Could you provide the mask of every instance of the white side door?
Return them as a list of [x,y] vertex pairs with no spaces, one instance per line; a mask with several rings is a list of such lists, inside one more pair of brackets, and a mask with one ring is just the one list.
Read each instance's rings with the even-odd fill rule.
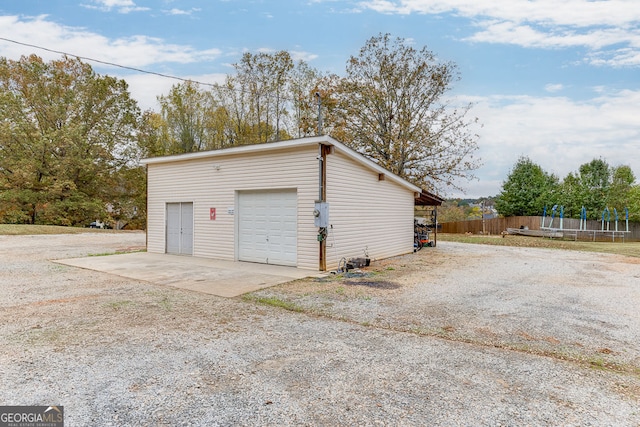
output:
[[192,255],[193,251],[193,203],[166,203],[166,253],[173,254],[177,254]]

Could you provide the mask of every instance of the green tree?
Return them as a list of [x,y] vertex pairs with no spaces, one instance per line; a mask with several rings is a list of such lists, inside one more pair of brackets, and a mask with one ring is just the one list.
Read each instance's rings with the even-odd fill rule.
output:
[[557,191],[559,185],[557,177],[549,174],[527,157],[520,157],[504,182],[500,193],[495,201],[495,207],[499,214],[505,216],[530,216],[541,215],[545,206],[556,204]]
[[462,221],[467,219],[467,214],[464,207],[459,205],[458,200],[446,200],[438,209],[437,213],[438,217],[438,221],[441,223],[458,221]]
[[609,191],[607,195],[607,205],[611,208],[616,208],[620,212],[629,205],[629,194],[635,182],[635,176],[631,168],[625,165],[621,165],[613,168],[611,174],[611,182],[609,187]]
[[[635,185],[630,188],[628,195],[628,199],[629,219],[631,221],[640,222],[640,185]],[[624,220],[625,215],[623,210],[620,214],[620,218]]]
[[[304,61],[299,61],[295,65],[292,71],[289,83],[289,91],[291,98],[291,107],[292,111],[290,116],[293,123],[289,126],[292,130],[292,135],[296,135],[298,138],[317,134],[317,124],[318,114],[316,93],[321,96],[322,102],[322,92],[319,86],[323,77],[316,69],[312,68]],[[327,105],[325,101],[325,109]]]
[[560,195],[559,202],[564,208],[564,215],[568,218],[579,218],[583,204],[583,199],[580,188],[580,179],[578,173],[569,173],[565,178],[560,185]]
[[252,54],[248,52],[244,54],[239,62],[233,65],[237,73],[232,76],[228,76],[224,84],[216,86],[214,90],[216,98],[224,108],[229,119],[228,134],[230,145],[242,145],[268,142],[283,139],[290,139],[290,132],[285,128],[286,118],[289,114],[288,106],[292,97],[289,91],[292,72],[294,65],[288,52],[280,51],[273,54],[265,53]]
[[144,229],[146,226],[146,168],[136,164],[132,164],[121,168],[115,176],[112,183],[114,190],[108,208],[107,217],[109,222],[118,228]]
[[585,207],[589,219],[598,219],[607,205],[612,178],[611,169],[606,161],[602,159],[593,159],[591,162],[580,165],[578,172],[568,174],[563,183],[563,199],[561,202],[565,207],[566,216],[579,217],[582,207]]
[[236,78],[228,75],[224,84],[216,84],[213,90],[215,98],[220,105],[217,115],[222,118],[224,125],[223,135],[225,136],[225,141],[219,148],[226,146],[234,146],[250,144],[257,142],[257,135],[254,135],[248,108],[249,101],[249,97],[248,93],[240,88]]
[[216,109],[216,103],[211,93],[200,89],[197,83],[188,81],[173,86],[168,95],[157,97],[161,107],[161,113],[165,123],[164,132],[161,133],[161,138],[168,154],[176,154],[200,151],[225,144],[213,140],[215,135],[212,131],[215,127],[213,121]]
[[137,145],[139,150],[138,155],[143,158],[162,156],[171,154],[171,146],[167,143],[169,140],[168,135],[167,124],[162,115],[150,110],[145,112],[141,115],[137,131],[136,138]]
[[130,153],[129,160],[125,166],[119,169],[118,174],[114,177],[113,188],[117,190],[110,205],[109,216],[113,223],[118,224],[122,227],[137,229],[142,229],[146,227],[146,187],[146,167],[140,165],[140,159],[173,154],[171,145],[167,145],[167,124],[159,113],[149,110],[142,114],[139,121],[136,134],[136,144],[137,150]]
[[459,178],[470,178],[479,164],[475,157],[477,135],[469,132],[470,122],[466,117],[472,105],[467,105],[457,108],[447,102],[444,96],[459,77],[454,63],[438,61],[435,54],[424,48],[417,50],[402,38],[392,40],[388,34],[381,34],[368,40],[356,57],[351,57],[348,63],[345,77],[341,79],[335,93],[339,103],[332,125],[332,134],[390,171],[430,191],[440,191],[450,187],[458,188],[454,181]]
[[582,203],[589,212],[594,212],[596,218],[607,206],[607,198],[610,186],[611,171],[607,162],[601,159],[595,159],[590,162],[580,166],[579,171],[580,194],[582,197]]
[[89,65],[68,57],[47,63],[33,54],[16,61],[0,58],[0,221],[19,223],[41,223],[67,225],[88,223],[91,219],[104,217],[107,205],[112,202],[115,189],[112,184],[119,170],[126,165],[132,151],[136,149],[133,136],[136,128],[139,111],[135,102],[131,99],[125,82],[111,77],[96,75]]
[[469,211],[467,217],[467,219],[471,220],[482,219],[483,217],[483,211],[481,207],[479,206],[474,206],[469,209]]

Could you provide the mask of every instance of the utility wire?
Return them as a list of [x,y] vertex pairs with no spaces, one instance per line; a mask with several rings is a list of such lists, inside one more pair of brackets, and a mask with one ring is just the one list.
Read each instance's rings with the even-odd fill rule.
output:
[[[145,70],[110,62],[72,54],[67,52],[56,50],[32,44],[21,42],[3,37],[0,37],[0,40],[20,45],[34,48],[50,52],[77,58],[84,60],[115,67],[143,73],[186,82],[190,82],[205,86],[216,87],[216,84],[202,82],[196,80],[183,78],[171,75]],[[284,99],[291,101],[296,101],[299,99],[290,98],[283,96]],[[239,92],[242,90],[234,89]]]
[[0,37],[0,40],[16,44],[34,48],[50,52],[78,58],[84,60],[98,63],[106,65],[148,74],[159,76],[164,78],[168,78],[187,82],[191,82],[206,86],[215,87],[215,84],[202,82],[161,73],[150,71],[128,66],[126,66],[110,62],[81,56],[43,47],[14,40],[2,37]]

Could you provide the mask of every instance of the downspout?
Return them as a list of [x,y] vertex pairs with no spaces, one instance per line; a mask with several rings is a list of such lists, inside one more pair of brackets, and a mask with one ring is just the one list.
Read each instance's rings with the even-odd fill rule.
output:
[[[318,202],[326,202],[326,156],[328,147],[322,144],[319,144],[318,161],[319,172],[318,193]],[[326,246],[327,228],[323,227],[318,228],[319,252],[319,271],[326,271]]]
[[[320,143],[318,149],[318,154],[317,158],[319,163],[319,176],[318,191],[319,189],[318,200],[320,202],[325,202],[324,181],[325,177],[324,166],[325,154],[324,156],[323,144]],[[317,98],[318,108],[318,122],[317,135],[320,136],[322,135],[322,126],[321,103],[321,99],[320,92],[316,92],[315,94]]]
[[[326,202],[326,152],[325,148],[326,146],[320,143],[318,153],[319,182],[318,183],[318,202]],[[318,229],[319,251],[319,271],[326,271],[326,242],[327,230],[324,226]],[[322,135],[322,109],[320,92],[316,92],[315,94],[317,98],[318,106],[318,127],[317,132],[318,136]]]
[[148,163],[145,167],[145,177],[146,181],[145,190],[145,204],[146,202],[145,211],[146,218],[145,241],[145,250],[148,252],[149,218],[149,178],[148,180],[149,172],[149,166]]
[[323,144],[319,144],[318,157],[317,155],[319,172],[318,183],[318,201],[324,201],[324,187],[323,183],[324,177],[324,165],[323,148]]

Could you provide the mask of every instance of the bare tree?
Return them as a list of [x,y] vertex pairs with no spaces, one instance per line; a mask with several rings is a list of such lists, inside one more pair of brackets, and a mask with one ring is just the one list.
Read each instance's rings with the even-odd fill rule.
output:
[[338,106],[332,118],[334,127],[332,134],[392,172],[426,189],[437,191],[460,187],[454,182],[459,178],[471,178],[473,171],[479,167],[479,162],[474,158],[478,136],[470,132],[470,125],[475,120],[466,118],[472,105],[455,108],[444,96],[458,78],[456,67],[453,63],[439,62],[435,55],[424,47],[418,51],[401,38],[392,40],[388,34],[381,34],[368,40],[357,57],[351,57],[348,63],[345,77],[341,79],[336,89]]
[[227,84],[228,88],[237,92],[241,95],[226,93],[232,96],[236,101],[234,108],[237,113],[238,118],[241,116],[255,136],[254,143],[282,139],[281,127],[283,115],[288,114],[286,107],[288,96],[286,92],[293,64],[288,52],[281,51],[274,54],[262,53],[255,54],[245,53],[240,62],[233,65],[236,69],[236,75],[229,78]]

